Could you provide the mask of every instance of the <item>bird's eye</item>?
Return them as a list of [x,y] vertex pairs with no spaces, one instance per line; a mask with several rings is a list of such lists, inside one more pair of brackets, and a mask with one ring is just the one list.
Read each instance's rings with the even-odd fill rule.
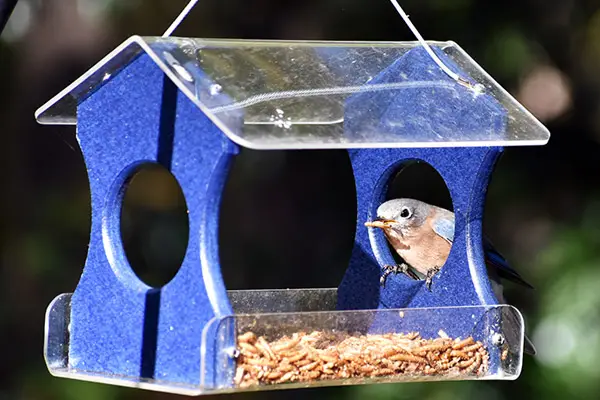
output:
[[401,218],[410,218],[412,214],[410,210],[410,209],[406,208],[406,207],[401,210],[400,215]]

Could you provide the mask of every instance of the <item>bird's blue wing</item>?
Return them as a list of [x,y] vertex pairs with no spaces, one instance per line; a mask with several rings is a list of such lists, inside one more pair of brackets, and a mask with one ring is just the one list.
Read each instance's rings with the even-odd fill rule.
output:
[[[508,264],[508,263],[500,253],[496,250],[488,239],[484,236],[483,243],[486,263],[490,266],[496,269],[499,277],[506,279],[530,288],[534,287],[527,282],[513,269]],[[432,227],[435,233],[449,242],[453,243],[454,238],[455,222],[454,215],[444,215],[440,216],[439,216],[433,220]]]
[[508,263],[500,253],[496,250],[488,239],[484,237],[483,243],[485,255],[486,263],[491,266],[495,268],[500,278],[503,278],[514,282],[533,289],[533,286],[527,282],[512,268],[508,264]]
[[452,216],[447,216],[435,218],[434,222],[432,223],[432,227],[435,233],[452,244],[454,239],[455,221],[453,214]]

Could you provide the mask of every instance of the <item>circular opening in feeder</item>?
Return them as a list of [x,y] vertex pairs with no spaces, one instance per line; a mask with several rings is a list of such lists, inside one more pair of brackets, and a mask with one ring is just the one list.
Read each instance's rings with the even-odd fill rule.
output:
[[[417,160],[404,163],[396,174],[392,176],[386,195],[386,200],[399,199],[413,199],[454,212],[451,196],[445,181],[435,168],[426,162]],[[403,260],[388,242],[392,255],[397,263],[404,261],[411,265],[407,260]],[[443,258],[442,267],[446,260],[449,252]],[[433,245],[428,242],[427,246]]]
[[453,211],[453,205],[449,190],[442,176],[429,164],[423,161],[412,161],[403,165],[393,177],[388,189],[386,197],[387,200],[401,198],[410,198],[418,200]]
[[356,219],[356,196],[352,169],[347,151],[258,151],[243,148],[231,167],[222,200],[219,228],[219,242],[221,266],[224,281],[228,289],[248,289],[319,288],[338,287],[348,265],[354,238]]
[[165,168],[157,164],[147,164],[138,169],[129,181],[125,191],[121,211],[121,221],[120,230],[125,253],[132,269],[143,282],[152,287],[162,287],[175,276],[184,258],[188,242],[189,228],[187,207],[182,190],[174,176]]

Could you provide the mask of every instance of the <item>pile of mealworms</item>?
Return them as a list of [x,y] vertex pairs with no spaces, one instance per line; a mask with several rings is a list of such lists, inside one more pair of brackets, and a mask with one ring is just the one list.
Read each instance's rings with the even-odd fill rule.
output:
[[234,381],[236,386],[244,388],[256,385],[325,380],[360,378],[380,378],[436,376],[453,377],[481,376],[486,373],[489,361],[489,355],[481,342],[477,342],[471,337],[464,339],[437,338],[433,339],[423,339],[418,333],[398,334],[382,334],[352,335],[345,333],[337,333],[317,331],[310,333],[297,333],[270,341],[251,332],[245,332],[237,337],[237,348],[239,353]]

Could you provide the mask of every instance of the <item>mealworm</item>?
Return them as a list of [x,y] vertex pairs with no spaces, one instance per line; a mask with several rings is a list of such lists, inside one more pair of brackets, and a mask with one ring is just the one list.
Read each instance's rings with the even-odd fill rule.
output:
[[253,342],[256,340],[256,336],[252,331],[251,333],[250,331],[238,336],[238,342],[243,342],[248,343]]
[[462,348],[471,344],[473,344],[473,338],[471,337],[466,338],[466,339],[455,342],[452,346],[453,349],[462,349]]

